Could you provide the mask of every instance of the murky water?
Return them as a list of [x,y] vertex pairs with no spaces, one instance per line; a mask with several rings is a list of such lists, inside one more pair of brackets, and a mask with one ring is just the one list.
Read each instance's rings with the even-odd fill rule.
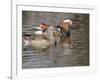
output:
[[73,26],[71,30],[71,33],[70,38],[67,38],[63,36],[59,36],[59,38],[60,40],[53,44],[49,47],[45,48],[34,48],[31,46],[26,46],[28,47],[23,46],[22,56],[22,67],[23,69],[34,68],[40,68],[57,67],[64,67],[81,66],[89,66],[89,15],[87,14],[80,14],[62,13],[53,13],[37,12],[27,11],[23,11],[22,20],[23,18],[22,30],[23,28],[23,35],[25,34],[33,36],[34,34],[32,29],[32,25],[39,26],[40,23],[42,19],[46,19],[42,21],[47,21],[49,24],[50,25],[54,26],[58,24],[59,23],[62,16],[68,18],[72,19],[73,21]]

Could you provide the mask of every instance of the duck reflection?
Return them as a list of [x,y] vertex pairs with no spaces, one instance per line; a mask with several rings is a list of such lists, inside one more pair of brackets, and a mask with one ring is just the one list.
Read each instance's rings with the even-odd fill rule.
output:
[[70,36],[68,36],[62,35],[61,38],[60,43],[60,47],[63,48],[71,48],[72,46],[72,42],[70,38]]

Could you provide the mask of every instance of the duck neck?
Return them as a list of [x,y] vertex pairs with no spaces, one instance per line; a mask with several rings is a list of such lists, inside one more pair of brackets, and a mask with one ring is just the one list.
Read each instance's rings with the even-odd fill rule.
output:
[[41,31],[43,32],[43,33],[47,30],[45,29]]

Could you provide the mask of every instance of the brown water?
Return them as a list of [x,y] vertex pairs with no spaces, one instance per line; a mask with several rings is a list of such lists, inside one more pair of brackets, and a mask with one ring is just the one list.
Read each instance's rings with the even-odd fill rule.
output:
[[73,28],[71,30],[71,34],[70,38],[66,38],[63,36],[59,36],[61,37],[59,42],[56,43],[56,45],[54,44],[49,47],[45,49],[38,49],[30,47],[30,46],[25,48],[23,45],[22,49],[23,47],[22,56],[22,67],[23,69],[34,68],[40,68],[57,67],[64,67],[81,66],[89,66],[89,15],[87,14],[81,14],[63,13],[53,13],[37,12],[27,11],[23,11],[23,15],[22,16],[23,22],[22,26],[23,32],[21,33],[26,34],[34,35],[32,34],[34,34],[32,29],[32,25],[40,26],[39,25],[42,19],[41,18],[45,19],[49,24],[50,25],[57,25],[60,21],[59,17],[61,18],[62,16],[68,18],[72,19],[73,21]]

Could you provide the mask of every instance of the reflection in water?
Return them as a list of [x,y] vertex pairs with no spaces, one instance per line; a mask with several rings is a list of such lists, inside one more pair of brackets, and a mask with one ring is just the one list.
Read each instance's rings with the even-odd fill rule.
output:
[[[52,16],[53,13],[36,12],[31,12],[24,11],[23,14],[23,24],[22,28],[23,34],[22,38],[23,36],[22,55],[22,67],[23,69],[34,68],[42,68],[53,67],[57,67],[80,66],[88,66],[89,64],[89,24],[88,24],[89,20],[88,13],[87,15],[83,14],[74,14],[62,13],[56,13]],[[39,16],[41,19],[42,15],[45,15],[45,18],[49,20],[46,21],[51,22],[50,25],[53,25],[53,21],[54,23],[56,22],[55,18],[59,19],[57,15],[58,14],[59,16],[59,17],[63,15],[71,18],[73,22],[73,25],[70,32],[70,37],[63,36],[57,32],[53,30],[53,28],[48,32],[52,33],[47,36],[49,36],[48,38],[43,35],[36,35],[35,36],[34,31],[38,31],[36,30],[32,31],[34,30],[29,26],[32,25],[34,23],[35,25],[39,25]],[[74,18],[77,19],[79,20],[74,20]],[[50,38],[51,36],[52,38],[52,39]],[[34,17],[34,22],[33,20]],[[87,20],[88,22],[86,22]],[[50,26],[49,28],[51,28]],[[50,32],[51,31],[53,32]]]
[[70,37],[66,37],[62,36],[61,39],[60,43],[60,47],[63,48],[64,51],[64,55],[71,54],[72,52],[71,47],[72,49],[72,43],[70,39]]

